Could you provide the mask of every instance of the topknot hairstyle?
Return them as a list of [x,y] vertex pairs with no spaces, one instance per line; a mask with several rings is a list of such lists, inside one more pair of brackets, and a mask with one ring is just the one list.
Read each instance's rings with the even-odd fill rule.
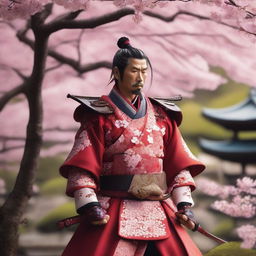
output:
[[117,44],[120,49],[123,49],[131,47],[129,38],[125,37],[121,37],[118,41]]
[[[149,60],[149,59],[143,51],[139,49],[132,46],[131,46],[129,38],[125,37],[121,37],[118,41],[117,44],[120,49],[118,50],[114,56],[112,64],[112,69],[113,71],[114,66],[118,68],[120,73],[121,79],[123,78],[124,71],[126,67],[128,64],[129,58],[144,59],[146,60],[150,67],[151,73],[151,84],[152,82],[153,73],[152,70],[152,66]],[[111,76],[110,79],[110,83],[114,80],[116,84],[117,82],[117,81],[114,77],[113,72],[112,70]]]

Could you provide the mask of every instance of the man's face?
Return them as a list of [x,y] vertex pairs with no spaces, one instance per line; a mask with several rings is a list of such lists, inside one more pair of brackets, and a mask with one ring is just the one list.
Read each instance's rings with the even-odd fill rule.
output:
[[140,92],[144,85],[147,75],[147,68],[148,68],[146,59],[141,59],[131,58],[128,60],[128,64],[126,67],[124,71],[123,78],[121,79],[118,69],[117,70],[117,71],[113,73],[116,74],[115,77],[118,81],[118,87],[122,94],[129,100],[131,100]]

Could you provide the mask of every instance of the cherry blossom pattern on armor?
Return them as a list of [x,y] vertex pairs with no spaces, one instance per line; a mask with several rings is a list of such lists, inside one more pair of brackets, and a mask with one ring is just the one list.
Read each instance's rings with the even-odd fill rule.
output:
[[147,242],[145,241],[134,241],[130,240],[120,239],[118,243],[115,251],[113,255],[114,256],[143,256],[145,252],[147,246]]
[[141,240],[154,239],[156,240],[166,238],[169,236],[168,229],[168,225],[165,213],[159,201],[144,201],[124,200],[122,203],[119,224],[119,236],[130,239],[137,239]]
[[75,191],[82,188],[91,188],[96,189],[96,184],[93,178],[89,173],[82,170],[80,170],[77,168],[72,168],[69,172],[68,178],[67,187],[66,191],[67,195],[72,195],[74,191]]
[[125,120],[116,120],[115,122],[115,126],[118,128],[122,127],[126,128],[129,124],[129,122]]
[[172,192],[174,188],[184,186],[192,186],[190,187],[195,188],[195,184],[194,180],[189,171],[190,170],[182,170],[179,174],[175,176],[173,183],[171,185],[168,190],[170,193]]
[[110,204],[109,202],[111,198],[110,197],[98,195],[97,198],[98,196],[98,200],[101,205],[102,208],[106,210],[109,208]]
[[[156,121],[153,108],[149,100],[147,100],[148,112],[144,117],[137,119],[132,119],[117,108],[109,98],[104,98],[113,108],[116,115],[109,117],[109,119],[117,129],[121,129],[120,132],[122,133],[114,143],[107,147],[104,156],[103,171],[103,175],[118,174],[128,174],[151,173],[162,172],[162,158],[164,157],[163,148],[163,136],[165,133],[165,127],[160,127]],[[110,139],[110,134],[107,132],[107,138]]]
[[79,136],[76,136],[73,148],[72,149],[66,160],[66,162],[68,161],[78,153],[83,150],[87,147],[92,146],[92,144],[88,135],[88,131],[87,133],[86,129],[84,129],[77,135]]

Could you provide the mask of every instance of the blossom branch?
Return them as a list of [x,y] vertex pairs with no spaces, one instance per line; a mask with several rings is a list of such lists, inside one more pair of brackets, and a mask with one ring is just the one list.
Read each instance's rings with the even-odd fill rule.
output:
[[125,16],[130,15],[135,13],[133,9],[129,8],[123,8],[123,9],[112,12],[95,18],[91,18],[86,20],[73,20],[63,19],[52,21],[47,24],[46,23],[43,30],[50,34],[63,29],[78,29],[85,28],[90,29],[109,23],[113,22],[120,19]]
[[172,15],[168,17],[162,15],[158,13],[156,13],[149,11],[144,11],[143,13],[148,16],[151,17],[159,19],[166,22],[173,22],[178,16],[182,15],[186,15],[191,16],[197,18],[201,20],[207,20],[215,22],[219,24],[227,26],[232,28],[235,29],[239,30],[240,28],[236,26],[231,25],[223,22],[217,21],[214,20],[209,17],[193,13],[187,11],[183,11],[181,10]]
[[[97,69],[102,68],[106,68],[111,69],[111,63],[108,61],[102,61],[81,65],[80,64],[78,61],[71,58],[65,56],[53,50],[49,49],[48,52],[48,56],[50,56],[56,60],[63,64],[67,64],[68,65],[78,72],[80,74],[84,73]],[[31,49],[34,49],[34,44],[33,40],[32,40],[26,36],[26,31],[28,30],[25,30],[18,33],[17,34],[18,39],[28,45]]]
[[227,0],[224,2],[228,5],[238,8],[243,9],[247,14],[246,18],[251,18],[256,17],[256,13],[252,13],[252,12],[247,10],[245,5],[245,7],[244,7],[240,5],[239,5],[234,1],[236,0]]

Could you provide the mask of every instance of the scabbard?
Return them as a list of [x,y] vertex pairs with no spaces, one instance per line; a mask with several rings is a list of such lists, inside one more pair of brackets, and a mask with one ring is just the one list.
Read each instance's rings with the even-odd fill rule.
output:
[[61,229],[65,227],[68,227],[72,225],[77,224],[81,222],[81,217],[80,215],[76,215],[76,216],[69,217],[59,221],[57,223],[58,228]]
[[209,232],[208,232],[205,230],[199,225],[196,230],[197,231],[207,237],[221,244],[228,242],[214,235]]

